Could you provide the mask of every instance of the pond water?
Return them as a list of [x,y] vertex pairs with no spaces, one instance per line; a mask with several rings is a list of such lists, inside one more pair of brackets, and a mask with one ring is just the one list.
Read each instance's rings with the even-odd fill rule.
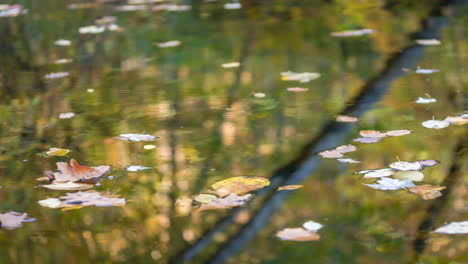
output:
[[[466,175],[466,115],[440,129],[423,126],[421,122],[465,115],[467,78],[465,68],[468,61],[468,7],[451,3],[443,6],[434,1],[349,1],[190,1],[43,1],[39,4],[20,0],[0,4],[0,215],[0,263],[405,263],[468,263],[468,243],[466,236],[432,233],[435,229],[450,222],[468,221],[468,187]],[[88,206],[80,199],[61,208],[48,208],[38,201],[72,195],[72,190],[51,190],[43,187],[47,182],[36,181],[47,171],[57,171],[57,162],[68,162],[72,159],[85,166],[111,165],[111,169],[90,189],[120,201]],[[424,179],[413,183],[445,186],[441,196],[426,200],[404,188],[399,190],[378,190],[363,184],[376,184],[377,178],[363,179],[357,171],[386,168],[395,161],[437,160],[438,165],[422,169]],[[214,193],[210,188],[216,182],[238,176],[264,177],[271,180],[270,186],[251,192],[250,200],[237,207],[200,211],[201,204],[191,199],[202,193]],[[315,241],[286,241],[277,237],[278,232],[287,228],[297,228],[311,220],[324,225]],[[410,134],[381,138],[380,142],[367,144],[354,141],[365,130],[411,130]],[[358,149],[341,155],[361,163],[346,163],[317,153],[351,143]],[[149,141],[124,140],[119,134],[146,134],[158,137]],[[31,221],[19,223],[5,215],[11,211],[27,214]],[[335,122],[338,115],[358,116],[358,122]],[[71,150],[58,156],[45,154],[51,147]],[[299,189],[278,191],[277,186],[304,185]],[[438,100],[427,104],[415,103],[418,97]],[[242,183],[236,183],[230,193],[241,193]],[[131,165],[149,167],[138,171]],[[311,73],[297,76],[286,72]],[[431,40],[417,44],[416,39]],[[68,167],[74,173],[78,167]]]

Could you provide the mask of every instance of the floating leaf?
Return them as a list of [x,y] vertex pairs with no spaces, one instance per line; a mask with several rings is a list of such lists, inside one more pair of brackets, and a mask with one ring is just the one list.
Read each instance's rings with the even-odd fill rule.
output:
[[399,161],[390,164],[389,167],[396,170],[405,171],[413,171],[422,169],[422,165],[420,163],[416,162],[409,162],[403,161]]
[[303,225],[304,228],[309,231],[315,232],[322,228],[323,226],[322,224],[312,221],[307,221],[309,222],[305,222]]
[[235,2],[233,3],[228,3],[224,4],[224,9],[231,10],[237,9],[241,9],[242,7],[241,3]]
[[55,148],[49,148],[49,151],[46,152],[47,155],[56,156],[64,156],[70,152],[71,151],[67,149]]
[[340,115],[336,117],[336,121],[341,122],[357,122],[359,118],[351,116]]
[[422,121],[422,125],[427,128],[441,129],[449,126],[451,124],[447,121],[441,120],[428,120],[423,122]]
[[357,161],[353,159],[349,158],[341,158],[336,160],[340,161],[338,162],[349,163],[362,163],[359,161]]
[[345,153],[355,151],[357,150],[357,147],[353,145],[342,145],[330,150],[323,151],[318,153],[321,156],[325,158],[339,158],[343,157],[343,153]]
[[441,71],[437,69],[423,69],[418,67],[415,72],[415,73],[420,74],[430,74],[435,73]]
[[416,40],[416,43],[420,45],[439,45],[442,43],[439,40],[435,39],[420,39]]
[[447,121],[453,124],[459,125],[463,125],[467,123],[468,123],[468,118],[461,116],[447,116],[444,121]]
[[384,133],[388,136],[401,136],[410,134],[413,132],[410,130],[391,130]]
[[261,177],[249,177],[241,176],[239,177],[234,177],[230,178],[214,183],[211,187],[212,190],[221,197],[224,197],[230,194],[234,193],[240,195],[262,188],[269,185],[271,183],[268,179]]
[[145,145],[144,144],[143,149],[148,150],[154,149],[157,147],[154,145]]
[[83,192],[78,192],[72,193],[68,193],[64,196],[61,196],[60,199],[64,201],[61,202],[66,205],[71,205],[92,206],[102,207],[117,206],[122,206],[126,204],[126,200],[124,198],[120,198],[112,196],[105,196],[95,191],[89,191]]
[[57,72],[55,73],[50,73],[45,75],[44,78],[47,79],[55,79],[62,78],[70,75],[69,74],[68,72]]
[[442,196],[441,190],[446,189],[446,187],[445,186],[433,185],[425,184],[423,185],[419,185],[415,187],[409,188],[409,192],[415,193],[421,196],[423,200],[428,200],[436,198]]
[[382,138],[387,136],[388,135],[384,132],[381,132],[373,130],[364,130],[359,132],[359,133],[362,137],[371,138]]
[[93,185],[89,184],[82,183],[66,182],[54,182],[54,183],[46,185],[41,185],[42,187],[53,190],[66,190],[70,191],[77,190],[85,190],[89,189],[93,187]]
[[119,139],[131,141],[135,142],[140,141],[153,141],[157,139],[157,137],[151,135],[145,134],[138,134],[128,133],[126,134],[120,134],[118,138]]
[[79,165],[74,159],[70,159],[70,164],[63,162],[57,162],[57,166],[59,171],[48,175],[54,183],[77,182],[84,182],[95,183],[102,176],[106,173],[110,171],[110,166],[106,165],[95,167],[88,167]]
[[384,190],[396,190],[409,188],[413,187],[417,186],[413,184],[411,180],[407,179],[406,179],[402,181],[397,179],[393,179],[384,177],[377,181],[377,184],[363,184],[365,185],[375,189]]
[[60,39],[56,41],[55,40],[54,44],[60,46],[67,46],[71,45],[71,41],[70,40]]
[[434,98],[428,98],[418,97],[418,98],[415,102],[419,104],[425,104],[434,103],[438,101]]
[[294,87],[287,88],[287,91],[294,92],[305,92],[309,90],[308,88],[295,87]]
[[254,93],[253,96],[257,98],[263,98],[267,95],[264,93]]
[[56,59],[58,60],[54,60],[53,63],[56,64],[66,64],[72,62],[72,60],[70,59]]
[[150,169],[153,167],[147,167],[136,165],[133,165],[126,167],[126,170],[129,171],[134,172],[142,170]]
[[61,202],[61,200],[57,198],[49,198],[47,199],[38,201],[39,204],[44,207],[53,208],[60,208]]
[[450,234],[468,234],[468,221],[463,221],[459,222],[452,222],[439,228],[434,231],[435,233]]
[[424,175],[422,172],[418,171],[399,171],[395,173],[394,177],[401,180],[408,179],[409,179],[414,182],[421,181],[424,179]]
[[0,212],[0,225],[2,228],[9,229],[13,229],[21,227],[23,222],[33,222],[37,219],[27,217],[27,213],[23,213],[23,214],[16,212],[12,211],[7,213],[1,214]]
[[418,160],[420,161],[415,161],[417,162],[423,166],[424,167],[431,167],[436,165],[440,163],[439,162],[434,160]]
[[367,170],[363,176],[363,178],[380,178],[390,176],[394,174],[394,173],[391,169],[383,168],[385,169],[380,169],[368,171]]
[[282,72],[281,75],[281,80],[288,81],[298,81],[302,83],[305,83],[316,79],[320,77],[320,74],[318,73],[307,72],[299,73],[289,71],[287,72]]
[[251,198],[252,194],[247,194],[240,196],[235,193],[232,193],[227,196],[223,198],[218,198],[212,199],[209,203],[203,204],[196,211],[200,211],[216,209],[222,209],[235,207],[240,206],[244,204]]
[[320,238],[319,234],[315,232],[307,230],[301,227],[297,228],[286,228],[280,231],[276,234],[276,236],[283,240],[294,241],[310,241],[319,240]]
[[375,32],[374,30],[370,29],[360,29],[358,30],[350,30],[338,32],[332,32],[330,35],[334,37],[350,37],[367,35]]
[[178,46],[182,44],[182,42],[178,40],[172,40],[170,41],[158,43],[157,44],[158,47],[163,48],[167,48],[174,47]]
[[381,138],[364,137],[360,137],[362,138],[357,138],[352,140],[354,141],[367,144],[372,143],[376,143],[381,141]]
[[300,188],[304,187],[302,186],[304,185],[287,185],[283,186],[278,187],[277,191],[278,189],[278,191],[285,190],[294,190]]
[[238,62],[229,62],[231,63],[226,63],[221,65],[223,69],[224,68],[236,68],[240,66],[240,63]]
[[60,119],[69,119],[75,116],[76,115],[72,112],[67,112],[69,113],[60,113],[58,117]]
[[209,203],[214,199],[218,198],[217,196],[210,194],[200,194],[196,196],[193,200],[194,200],[201,203]]

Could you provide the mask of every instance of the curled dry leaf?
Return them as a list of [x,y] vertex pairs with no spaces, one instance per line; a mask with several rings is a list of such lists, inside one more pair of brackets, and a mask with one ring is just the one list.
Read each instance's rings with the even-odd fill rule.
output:
[[468,234],[468,221],[462,221],[460,222],[452,222],[448,224],[438,228],[434,231],[435,233],[448,234]]
[[336,121],[341,122],[357,122],[359,118],[351,116],[340,115],[336,117]]
[[49,148],[49,149],[46,153],[47,155],[54,156],[64,156],[70,152],[71,151],[67,149],[55,148]]
[[70,164],[63,162],[57,162],[58,172],[54,172],[49,174],[50,179],[55,183],[77,182],[88,183],[95,183],[101,177],[106,173],[110,171],[110,166],[106,165],[95,167],[88,167],[79,165],[74,159],[70,159]]
[[300,188],[304,187],[302,186],[304,185],[287,185],[283,186],[278,187],[277,191],[278,189],[278,191],[285,190],[294,190]]
[[230,178],[214,183],[211,188],[219,197],[224,197],[230,194],[234,194],[241,195],[264,187],[269,185],[271,183],[268,179],[261,177],[249,177],[242,176],[238,177],[234,177]]
[[295,241],[310,241],[319,240],[320,238],[319,234],[315,232],[307,230],[301,227],[297,227],[299,228],[286,228],[278,232],[277,232],[276,236],[278,237],[282,240]]
[[425,128],[441,129],[449,126],[451,124],[447,121],[441,120],[429,120],[422,122],[422,126],[427,127]]
[[420,163],[416,162],[409,162],[403,161],[400,161],[396,162],[389,164],[389,167],[395,170],[406,171],[413,171],[420,170],[422,169],[422,165]]
[[403,180],[408,179],[414,182],[422,181],[424,179],[424,175],[422,172],[418,171],[399,171],[395,173],[394,177],[398,179]]
[[232,193],[227,196],[223,198],[216,198],[212,199],[209,203],[204,203],[195,211],[200,211],[216,209],[222,209],[235,207],[240,206],[244,204],[252,197],[252,194],[248,194],[242,195],[240,196],[235,193]]
[[0,225],[2,228],[9,229],[13,229],[21,227],[23,222],[33,222],[37,219],[32,218],[28,218],[27,213],[20,213],[12,211],[7,213],[1,214],[0,212]]
[[410,192],[415,193],[421,196],[422,199],[427,200],[433,199],[442,196],[441,190],[446,189],[446,187],[444,186],[435,185],[423,184],[425,185],[420,185],[408,189]]

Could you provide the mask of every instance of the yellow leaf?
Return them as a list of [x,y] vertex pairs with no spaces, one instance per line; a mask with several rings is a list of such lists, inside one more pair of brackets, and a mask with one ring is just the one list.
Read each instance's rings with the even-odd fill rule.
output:
[[240,195],[262,188],[269,185],[271,183],[268,179],[261,177],[247,177],[241,176],[239,177],[234,177],[214,183],[211,187],[215,193],[219,195],[220,197],[224,197],[230,194],[234,193]]
[[71,151],[67,149],[55,148],[49,148],[49,151],[46,152],[47,155],[56,156],[64,156],[70,152]]

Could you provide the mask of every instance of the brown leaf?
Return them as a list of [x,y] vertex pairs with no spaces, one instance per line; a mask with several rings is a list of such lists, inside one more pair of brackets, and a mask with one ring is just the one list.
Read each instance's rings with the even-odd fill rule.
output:
[[97,182],[98,179],[106,173],[110,171],[110,166],[106,165],[95,167],[88,167],[79,165],[74,159],[70,159],[70,164],[63,162],[57,162],[57,166],[59,170],[58,172],[55,172],[50,176],[53,181],[62,183],[67,182],[72,182],[93,183]]
[[301,227],[297,228],[286,228],[280,231],[276,234],[276,236],[283,240],[296,241],[309,241],[318,240],[320,239],[320,235],[315,232],[307,230]]
[[420,185],[408,189],[410,192],[415,193],[421,196],[422,199],[427,200],[433,199],[442,196],[442,193],[439,191],[447,188],[444,186],[435,185],[423,184],[425,185]]

